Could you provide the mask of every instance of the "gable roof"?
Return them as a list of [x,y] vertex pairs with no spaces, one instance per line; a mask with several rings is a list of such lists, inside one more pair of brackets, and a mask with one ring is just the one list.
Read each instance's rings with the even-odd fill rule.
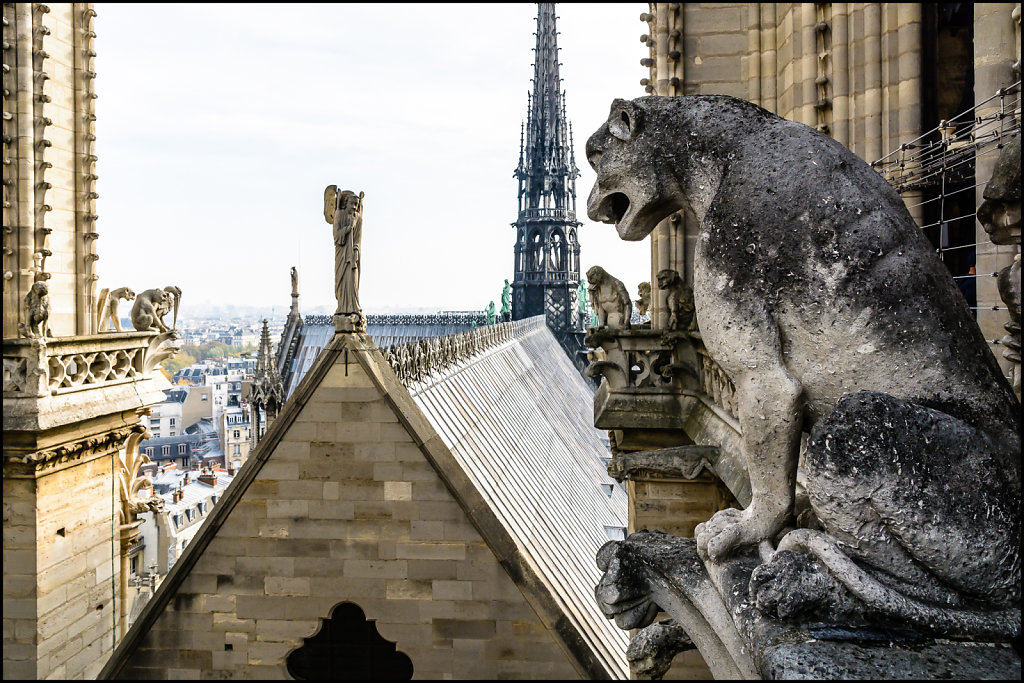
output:
[[[622,645],[618,663],[594,646],[593,633],[552,589],[552,582],[541,577],[542,567],[531,557],[523,553],[521,544],[495,512],[490,501],[485,497],[415,403],[378,350],[364,334],[334,335],[295,392],[295,398],[287,402],[280,416],[272,425],[211,516],[174,567],[105,666],[100,678],[118,677],[198,561],[254,481],[327,373],[344,352],[346,362],[357,362],[376,387],[457,503],[480,534],[489,549],[518,587],[537,615],[553,633],[583,675],[594,678],[624,677],[628,674]],[[593,552],[585,560],[593,564]]]
[[594,589],[602,577],[594,559],[598,549],[611,539],[606,530],[627,528],[627,494],[608,474],[602,457],[611,457],[601,438],[605,433],[592,427],[593,393],[540,316],[531,323],[525,320],[517,337],[409,386],[411,396],[526,557],[565,613],[608,669],[625,679],[630,675],[625,655],[630,636],[601,614],[594,599]]

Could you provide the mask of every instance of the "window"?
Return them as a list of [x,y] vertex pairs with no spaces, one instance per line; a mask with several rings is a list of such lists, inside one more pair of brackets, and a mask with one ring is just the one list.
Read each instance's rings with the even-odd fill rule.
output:
[[205,402],[206,401],[208,401],[208,395],[206,394],[202,394],[201,396],[201,400]]
[[233,455],[240,455],[241,453],[241,448],[240,444],[235,444],[234,446],[234,450]]
[[174,418],[169,418],[169,425],[173,427],[174,426],[176,426],[176,419]]
[[145,450],[147,456],[151,456],[150,457],[154,455],[154,448],[152,447],[147,447]]
[[170,447],[169,445],[166,445],[162,446],[161,451],[162,455],[170,455]]
[[186,520],[191,521],[193,517],[193,510],[189,508],[188,507],[185,511]]
[[291,652],[286,659],[287,672],[297,679],[345,678],[351,680],[410,680],[415,669],[409,657],[397,649],[396,643],[387,640],[379,634],[374,619],[367,619],[362,609],[354,603],[344,602],[332,609],[330,618],[323,620],[316,634],[304,640],[303,646]]
[[233,431],[233,437],[237,439],[238,438],[240,438],[240,430],[237,429]]
[[178,454],[185,454],[186,452],[186,444],[179,444],[178,447]]

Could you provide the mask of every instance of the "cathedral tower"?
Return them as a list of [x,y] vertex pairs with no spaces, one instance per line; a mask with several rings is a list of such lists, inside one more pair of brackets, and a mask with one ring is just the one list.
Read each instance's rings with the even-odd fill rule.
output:
[[519,163],[514,175],[519,180],[518,203],[518,220],[512,224],[516,231],[512,316],[516,320],[544,314],[549,327],[568,349],[577,345],[567,341],[572,334],[583,329],[578,311],[579,257],[578,228],[582,224],[575,219],[576,197],[575,179],[580,175],[574,160],[571,128],[568,124],[559,70],[555,8],[554,3],[538,3],[533,89],[528,98],[528,112],[521,139]]

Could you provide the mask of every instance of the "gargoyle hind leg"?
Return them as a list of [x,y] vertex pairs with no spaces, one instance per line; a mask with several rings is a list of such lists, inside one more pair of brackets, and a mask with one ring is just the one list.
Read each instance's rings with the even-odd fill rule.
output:
[[722,510],[696,529],[697,547],[717,561],[739,546],[756,544],[780,531],[792,513],[802,419],[801,383],[784,364],[778,327],[765,308],[753,305],[721,315],[717,310],[712,313],[713,321],[701,320],[705,342],[711,354],[733,379],[738,399],[738,416],[743,436],[743,448],[752,491],[751,502],[744,511]]
[[[815,425],[804,463],[809,498],[826,533],[801,529],[790,533],[781,541],[776,558],[755,572],[752,591],[771,581],[784,551],[804,552],[814,557],[829,574],[872,611],[943,635],[1012,636],[1020,631],[1020,489],[1012,454],[998,449],[986,435],[953,416],[878,392],[860,392],[844,396],[830,413]],[[772,589],[757,599],[779,593]]]

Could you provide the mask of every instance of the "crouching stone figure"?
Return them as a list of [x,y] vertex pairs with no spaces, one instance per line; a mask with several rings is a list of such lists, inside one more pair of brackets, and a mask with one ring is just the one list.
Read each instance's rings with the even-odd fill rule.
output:
[[[607,121],[587,142],[587,156],[598,177],[587,204],[590,219],[615,224],[621,238],[639,241],[672,212],[688,209],[701,224],[695,250],[693,290],[697,321],[707,350],[735,383],[743,453],[753,495],[745,510],[725,509],[697,528],[695,553],[709,568],[752,556],[759,559],[747,586],[752,605],[766,618],[788,620],[821,615],[903,625],[935,634],[1004,639],[1020,633],[1020,407],[951,276],[923,236],[895,191],[871,168],[842,145],[804,125],[782,119],[753,104],[726,95],[615,100]],[[802,432],[810,435],[803,466],[814,528],[793,529],[796,473]]]

